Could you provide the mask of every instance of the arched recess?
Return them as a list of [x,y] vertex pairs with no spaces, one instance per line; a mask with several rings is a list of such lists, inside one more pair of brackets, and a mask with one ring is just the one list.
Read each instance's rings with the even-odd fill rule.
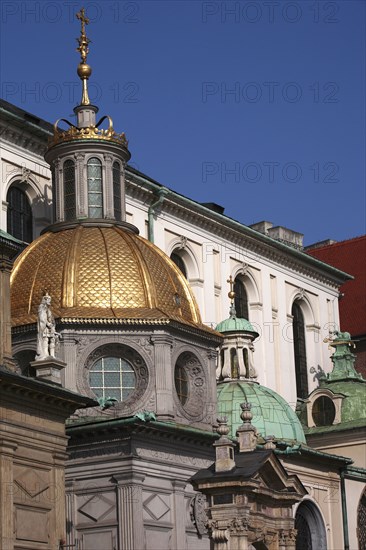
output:
[[200,275],[199,266],[195,255],[192,249],[189,244],[185,244],[183,248],[181,240],[176,239],[171,242],[169,247],[167,253],[177,266],[181,269],[181,268],[172,256],[178,257],[184,265],[186,272],[186,274],[183,273],[189,281],[194,280],[200,279]]
[[297,530],[296,545],[296,550],[327,550],[326,531],[322,516],[317,506],[310,499],[305,499],[298,505],[295,516],[295,529]]
[[296,301],[301,307],[305,322],[306,325],[316,325],[316,323],[313,305],[312,305],[308,296],[303,292],[296,290],[290,298],[288,315],[291,316],[291,311],[293,303]]
[[366,549],[366,487],[362,494],[358,505],[357,512],[357,534],[358,544],[360,549]]

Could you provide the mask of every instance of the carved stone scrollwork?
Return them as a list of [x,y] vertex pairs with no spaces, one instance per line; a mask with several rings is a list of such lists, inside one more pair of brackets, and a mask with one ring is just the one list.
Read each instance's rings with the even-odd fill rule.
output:
[[281,530],[279,533],[279,544],[280,546],[284,546],[285,548],[290,547],[295,545],[296,541],[297,530],[293,528],[292,529],[286,530]]
[[305,296],[305,289],[299,287],[298,290],[298,294],[297,299],[303,300]]
[[210,533],[211,538],[213,542],[217,544],[221,543],[225,543],[229,541],[230,535],[230,531],[226,527],[222,521],[213,520],[209,520],[206,525]]
[[198,535],[201,536],[207,533],[207,524],[208,520],[206,511],[207,505],[206,497],[200,493],[197,493],[192,499],[190,505],[190,513],[191,519],[196,528]]
[[243,534],[247,532],[248,532],[249,526],[249,522],[247,518],[234,518],[231,522],[229,528],[231,533],[239,534]]
[[181,236],[180,239],[180,243],[178,248],[181,250],[184,250],[187,246],[187,237],[183,236]]

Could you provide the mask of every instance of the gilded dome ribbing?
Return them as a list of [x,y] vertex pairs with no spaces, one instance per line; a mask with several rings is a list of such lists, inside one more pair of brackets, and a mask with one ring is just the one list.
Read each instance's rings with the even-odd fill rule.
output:
[[45,289],[52,296],[52,312],[56,318],[85,319],[121,319],[174,320],[188,324],[201,325],[201,317],[193,294],[188,283],[176,265],[157,247],[145,239],[116,225],[90,227],[79,224],[71,228],[55,232],[49,231],[34,241],[16,260],[11,278],[12,310],[13,327],[36,322],[38,307]]

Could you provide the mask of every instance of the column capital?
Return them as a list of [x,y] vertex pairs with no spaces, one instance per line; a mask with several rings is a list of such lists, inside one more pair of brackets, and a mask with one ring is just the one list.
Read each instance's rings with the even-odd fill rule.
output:
[[166,334],[153,334],[150,339],[153,345],[170,345],[172,348],[174,340],[173,339],[170,335]]

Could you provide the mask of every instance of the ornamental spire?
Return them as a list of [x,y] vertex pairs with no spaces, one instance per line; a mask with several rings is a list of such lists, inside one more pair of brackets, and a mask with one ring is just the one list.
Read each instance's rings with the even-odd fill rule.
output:
[[89,47],[90,39],[86,35],[85,25],[88,25],[90,21],[85,14],[85,8],[83,8],[76,14],[76,18],[81,21],[81,33],[79,38],[77,39],[79,46],[77,49],[81,56],[81,61],[78,66],[77,73],[81,80],[83,84],[81,105],[90,105],[90,100],[88,94],[87,82],[92,72],[91,66],[86,63],[89,51]]

